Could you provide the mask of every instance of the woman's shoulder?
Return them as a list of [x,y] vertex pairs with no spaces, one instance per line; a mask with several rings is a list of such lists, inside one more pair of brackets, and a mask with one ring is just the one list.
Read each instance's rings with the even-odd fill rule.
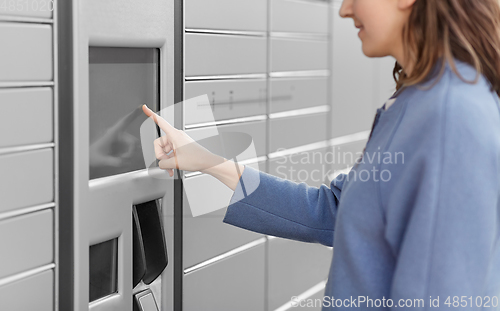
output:
[[[399,112],[394,120],[395,126],[391,128],[390,139],[384,151],[389,155],[397,155],[405,160],[399,162],[397,166],[390,163],[383,166],[382,170],[390,170],[392,178],[390,182],[381,184],[381,191],[383,196],[394,192],[394,187],[403,188],[419,187],[423,182],[428,188],[430,184],[437,184],[442,176],[452,179],[456,172],[475,172],[480,168],[486,168],[492,172],[500,172],[500,109],[497,94],[489,90],[489,86],[482,78],[475,84],[469,84],[461,80],[450,68],[446,68],[442,77],[432,89],[412,88],[408,90],[399,105],[399,110],[393,110],[393,117]],[[460,64],[456,69],[466,73],[466,79],[473,74],[470,67]]]
[[490,84],[483,74],[478,74],[475,68],[469,64],[455,59],[455,64],[446,63],[441,76],[437,74],[431,79],[423,83],[414,86],[415,92],[411,98],[412,106],[419,107],[435,112],[445,109],[448,111],[452,110],[457,113],[461,113],[466,117],[471,117],[470,113],[477,115],[481,112],[484,114],[500,114],[500,109],[498,97],[495,91],[491,89]]
[[470,65],[460,61],[456,61],[455,71],[447,62],[443,73],[438,81],[431,80],[421,85],[412,86],[413,92],[408,98],[403,120],[438,130],[444,126],[450,130],[454,130],[458,128],[469,128],[469,130],[484,134],[488,132],[495,135],[498,140],[500,136],[500,101],[495,91],[490,89],[490,85],[484,75],[480,74],[476,83],[469,83],[462,80],[458,75],[459,73],[466,81],[474,81],[477,71]]
[[[396,148],[407,148],[414,151],[418,148],[435,149],[439,146],[447,145],[450,149],[467,144],[488,150],[495,154],[500,153],[500,106],[497,94],[491,90],[488,81],[481,75],[476,83],[472,84],[462,81],[448,63],[439,81],[429,81],[424,85],[417,85],[412,87],[403,98],[404,104],[392,140],[391,145]],[[456,71],[469,81],[474,79],[476,70],[471,66],[461,62],[457,62]],[[433,87],[429,88],[434,83]]]

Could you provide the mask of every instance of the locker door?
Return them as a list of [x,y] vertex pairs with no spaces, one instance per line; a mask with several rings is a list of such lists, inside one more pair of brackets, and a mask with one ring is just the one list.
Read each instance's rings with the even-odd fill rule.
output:
[[[160,134],[155,124],[143,125],[148,121],[140,107],[144,104],[157,111],[173,104],[173,83],[174,1],[156,0],[72,0],[61,4],[72,17],[72,77],[73,91],[70,103],[72,109],[62,108],[61,113],[72,120],[72,129],[67,129],[71,135],[68,141],[73,144],[72,159],[62,154],[61,162],[72,161],[72,201],[65,207],[73,211],[73,256],[72,311],[90,310],[94,311],[173,310],[173,179],[165,178],[169,175],[155,166],[154,157],[144,158],[144,152],[151,154],[154,140]],[[173,115],[163,116],[173,125]]]

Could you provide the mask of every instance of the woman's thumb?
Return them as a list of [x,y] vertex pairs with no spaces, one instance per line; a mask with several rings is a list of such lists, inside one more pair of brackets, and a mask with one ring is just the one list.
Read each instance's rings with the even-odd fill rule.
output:
[[163,158],[160,162],[159,160],[159,166],[160,168],[165,170],[168,169],[178,169],[178,167],[177,160],[175,156],[172,156],[172,157],[164,159]]

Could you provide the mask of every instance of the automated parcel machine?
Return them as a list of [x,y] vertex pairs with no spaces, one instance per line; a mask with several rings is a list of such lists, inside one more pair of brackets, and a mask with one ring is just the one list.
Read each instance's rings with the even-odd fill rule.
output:
[[[174,30],[174,1],[154,0],[74,0],[59,2],[59,16],[61,25],[67,25],[59,34],[61,101],[60,113],[61,129],[72,128],[61,134],[61,179],[60,254],[61,258],[59,300],[62,309],[80,311],[84,310],[101,311],[118,310],[123,311],[142,310],[146,311],[173,310],[173,202],[174,180],[165,176],[150,157],[145,161],[143,156],[152,150],[153,142],[161,133],[154,123],[146,127],[147,119],[139,107],[144,104],[157,111],[174,103]],[[174,115],[163,116],[174,125]]]

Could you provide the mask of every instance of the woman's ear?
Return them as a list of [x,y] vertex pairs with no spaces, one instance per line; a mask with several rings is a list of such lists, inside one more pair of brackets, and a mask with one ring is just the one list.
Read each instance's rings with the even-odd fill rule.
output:
[[417,0],[397,0],[398,2],[398,7],[401,11],[402,10],[410,9]]

